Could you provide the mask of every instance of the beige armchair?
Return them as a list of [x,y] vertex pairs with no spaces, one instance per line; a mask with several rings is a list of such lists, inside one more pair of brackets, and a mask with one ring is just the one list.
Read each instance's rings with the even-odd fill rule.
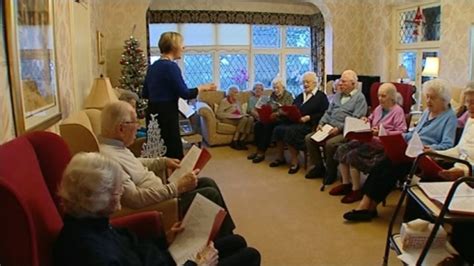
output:
[[[99,152],[99,143],[97,137],[100,131],[101,116],[100,118],[101,111],[97,109],[86,109],[72,114],[59,125],[61,135],[69,147],[72,155],[73,155],[79,152]],[[169,230],[174,222],[178,221],[178,199],[175,198],[140,209],[133,209],[124,207],[119,211],[112,215],[112,217],[118,217],[145,211],[154,210],[163,213],[163,223],[165,230]],[[143,139],[139,139],[130,148],[135,155],[136,156],[140,154],[141,144],[143,144]]]
[[[216,117],[215,110],[221,100],[225,97],[225,93],[222,91],[206,91],[208,92],[203,92],[198,95],[198,101],[196,105],[200,118],[201,128],[201,132],[206,143],[211,146],[224,145],[231,143],[234,134],[236,130],[236,126],[220,122]],[[242,105],[245,105],[248,101],[251,95],[250,91],[239,92],[239,100]],[[264,95],[271,95],[272,90],[265,90]],[[253,140],[253,135],[249,135],[247,141]]]

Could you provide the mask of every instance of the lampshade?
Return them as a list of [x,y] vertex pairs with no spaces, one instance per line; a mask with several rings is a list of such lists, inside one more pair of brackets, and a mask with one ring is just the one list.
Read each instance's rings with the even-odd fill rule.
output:
[[92,87],[90,92],[85,101],[84,106],[85,109],[102,109],[106,104],[114,101],[118,101],[117,95],[115,93],[110,82],[109,78],[105,77],[101,76],[101,77],[95,79]]
[[425,66],[422,72],[422,76],[431,77],[438,77],[439,65],[439,58],[435,57],[427,57],[425,62]]

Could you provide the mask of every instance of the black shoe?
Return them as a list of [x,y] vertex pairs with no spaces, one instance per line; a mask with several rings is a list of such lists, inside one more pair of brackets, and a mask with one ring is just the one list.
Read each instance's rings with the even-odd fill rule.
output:
[[236,150],[240,150],[239,149],[238,145],[236,141],[232,141],[230,145],[231,148]]
[[276,160],[272,162],[271,162],[269,166],[273,168],[274,167],[276,167],[286,164],[286,161],[281,159],[278,159]]
[[378,216],[377,210],[353,210],[349,212],[348,212],[343,215],[344,219],[348,220],[349,221],[370,221],[374,218]]
[[247,158],[248,160],[252,160],[256,158],[257,157],[257,153],[253,153],[247,156]]
[[289,169],[288,173],[290,174],[294,174],[298,172],[300,168],[299,164],[294,164],[296,165],[292,165]]
[[252,158],[252,162],[256,164],[256,163],[260,163],[261,162],[265,159],[265,155],[261,154],[257,154],[253,160]]
[[243,141],[238,141],[237,144],[241,151],[242,150],[248,150],[248,148]]
[[323,167],[315,167],[311,169],[305,176],[306,180],[307,179],[324,178],[325,176],[325,168]]

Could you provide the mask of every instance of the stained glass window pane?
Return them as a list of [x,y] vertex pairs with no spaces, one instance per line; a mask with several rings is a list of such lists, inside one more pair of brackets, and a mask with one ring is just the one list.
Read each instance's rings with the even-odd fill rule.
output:
[[407,10],[409,11],[400,12],[399,14],[400,18],[399,23],[400,28],[399,37],[400,37],[399,42],[402,44],[406,44],[415,43],[417,39],[417,37],[414,33],[417,28],[415,22],[414,24],[414,19],[416,15],[416,10]]
[[286,46],[292,48],[309,48],[311,43],[310,32],[310,28],[308,27],[287,27],[286,30]]
[[303,74],[311,69],[311,61],[309,56],[303,55],[286,55],[286,80],[287,90],[293,93],[294,96],[296,96],[302,92],[301,83],[301,78]]
[[197,87],[197,86],[205,83],[209,83],[213,81],[213,58],[211,54],[185,54],[183,59],[184,65],[184,79],[188,87]]
[[280,45],[281,41],[280,26],[257,25],[253,25],[252,28],[252,44],[254,48],[280,48],[281,44]]
[[434,6],[436,7],[432,7],[423,9],[423,14],[425,18],[425,23],[423,29],[423,41],[436,41],[440,40],[440,34],[441,14],[441,10],[440,6]]
[[262,82],[266,88],[271,87],[271,82],[276,76],[279,72],[279,55],[275,54],[256,54],[254,58],[254,68],[255,66],[254,73],[254,80],[257,82]]
[[247,54],[220,54],[219,58],[220,72],[220,90],[226,90],[230,85],[234,84],[238,86],[240,90],[244,90],[248,88],[248,59]]

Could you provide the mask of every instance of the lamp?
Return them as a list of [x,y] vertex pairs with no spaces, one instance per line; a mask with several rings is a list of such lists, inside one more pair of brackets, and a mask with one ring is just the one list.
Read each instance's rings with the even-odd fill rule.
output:
[[102,109],[106,104],[114,101],[118,101],[117,95],[114,91],[110,82],[109,78],[105,77],[104,78],[102,74],[100,77],[95,79],[91,90],[84,103],[84,109]]
[[438,77],[439,65],[439,58],[437,57],[427,57],[425,62],[425,66],[422,72],[422,76],[431,77]]
[[403,79],[407,78],[409,77],[407,71],[406,67],[402,64],[400,64],[397,69],[397,73],[399,80],[400,78],[400,83],[403,83]]

